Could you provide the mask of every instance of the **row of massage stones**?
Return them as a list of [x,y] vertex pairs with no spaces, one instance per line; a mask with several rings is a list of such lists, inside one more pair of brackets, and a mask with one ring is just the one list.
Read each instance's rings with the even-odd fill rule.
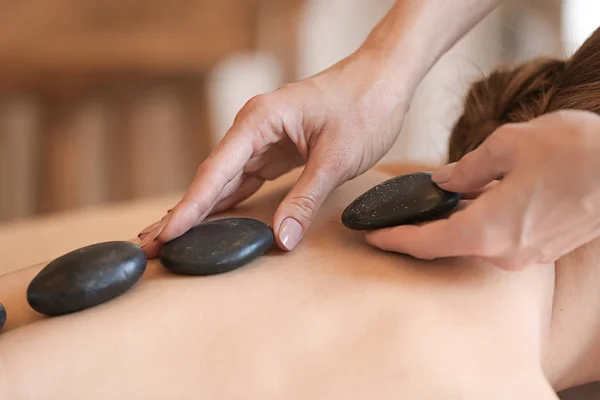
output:
[[[95,244],[68,253],[51,262],[34,277],[27,290],[27,299],[30,306],[39,313],[49,316],[69,314],[101,304],[124,293],[136,284],[146,270],[147,260],[145,254],[139,246],[130,242],[119,241]],[[200,224],[178,238],[164,245],[159,255],[162,265],[176,274],[205,276],[226,273],[249,263],[267,252],[275,244],[272,228],[260,221],[248,218],[226,218]],[[354,230],[376,229],[405,224],[412,224],[440,218],[452,211],[459,201],[459,195],[442,190],[433,183],[429,173],[414,173],[393,178],[374,187],[360,196],[350,204],[342,214],[342,223],[348,228]],[[6,310],[0,304],[0,329],[6,320]]]

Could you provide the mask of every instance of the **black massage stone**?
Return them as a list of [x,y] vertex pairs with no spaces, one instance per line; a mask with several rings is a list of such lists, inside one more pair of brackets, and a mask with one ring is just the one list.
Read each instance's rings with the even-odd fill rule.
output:
[[414,224],[438,219],[452,210],[458,203],[460,198],[459,194],[443,190],[432,181],[430,173],[420,172],[399,176],[388,180],[372,188],[353,201],[344,211],[342,215],[342,223],[351,230],[371,230],[407,224]]
[[165,244],[161,250],[159,257],[162,264],[171,271],[178,274],[193,275],[212,275],[228,272],[238,268],[252,261],[265,253],[274,244],[274,237],[272,229],[264,223],[255,219],[243,218],[228,218],[203,223],[191,229],[181,236]]
[[140,247],[132,243],[119,241],[95,244],[73,251],[58,258],[50,263],[37,274],[30,284],[27,290],[27,300],[31,307],[38,312],[50,316],[55,316],[79,311],[105,302],[122,294],[132,287],[140,278],[144,272],[147,264],[147,260],[144,252]]
[[6,317],[7,317],[6,311],[3,305],[1,303],[0,306],[0,329],[3,327],[6,321]]

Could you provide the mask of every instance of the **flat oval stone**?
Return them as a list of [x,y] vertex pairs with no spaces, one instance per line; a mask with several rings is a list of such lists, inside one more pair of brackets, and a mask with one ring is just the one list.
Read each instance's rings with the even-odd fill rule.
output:
[[27,288],[27,300],[31,307],[38,312],[50,316],[66,314],[82,310],[105,302],[122,294],[132,287],[140,278],[145,270],[147,262],[145,254],[141,248],[133,243],[116,241],[96,244],[79,249],[66,254],[51,262],[38,273]]
[[354,230],[372,230],[401,225],[424,222],[440,218],[453,209],[458,203],[460,198],[459,194],[446,191],[437,186],[431,179],[431,173],[419,172],[400,176],[387,180],[367,191],[351,203],[344,211],[342,215],[342,221],[345,226]]
[[1,304],[0,305],[0,329],[3,327],[6,321],[6,318],[7,316],[5,307]]
[[181,236],[165,244],[161,250],[159,257],[162,264],[174,273],[190,275],[212,275],[228,272],[238,268],[252,261],[265,253],[274,244],[274,237],[272,229],[263,222],[248,218],[227,218],[203,223],[191,229]]

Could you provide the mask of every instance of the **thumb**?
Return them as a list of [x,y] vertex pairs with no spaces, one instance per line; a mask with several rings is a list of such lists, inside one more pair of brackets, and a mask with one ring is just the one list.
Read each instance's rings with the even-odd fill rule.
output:
[[464,156],[460,161],[446,165],[432,175],[432,180],[443,189],[454,192],[463,193],[476,192],[482,189],[487,185],[496,180],[500,179],[512,169],[515,157],[514,146],[510,146],[503,137],[501,140],[495,133],[476,149]]
[[290,251],[294,249],[307,231],[322,204],[328,196],[341,182],[341,172],[331,172],[331,168],[324,167],[322,162],[309,160],[298,180],[279,206],[274,216],[274,229],[276,239],[280,247],[284,250]]

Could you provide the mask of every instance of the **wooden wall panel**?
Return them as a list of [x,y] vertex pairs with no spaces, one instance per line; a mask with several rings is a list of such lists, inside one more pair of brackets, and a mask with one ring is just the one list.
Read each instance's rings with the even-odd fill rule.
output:
[[38,128],[40,123],[39,106],[38,102],[32,97],[7,97],[0,101],[0,221],[4,221],[26,217],[35,213],[37,209],[38,185],[38,177],[37,172],[39,156],[39,141]]
[[[39,75],[40,71],[67,74],[107,73],[113,71],[128,71],[148,73],[172,73],[184,71],[202,71],[233,52],[252,48],[255,43],[256,16],[258,0],[144,0],[97,0],[93,1],[59,0],[48,2],[53,7],[30,0],[23,0],[32,7],[16,6],[8,2],[0,3],[0,55],[4,80],[9,76],[24,83]],[[4,20],[9,14],[13,20]]]
[[[210,104],[207,98],[205,78],[214,64],[238,51],[266,50],[278,56],[287,73],[286,79],[294,79],[295,51],[295,14],[301,0],[52,0],[24,0],[20,2],[0,2],[0,95],[10,99],[0,105],[0,188],[0,221],[183,190],[188,186],[198,165],[204,160],[214,145],[211,141]],[[28,102],[15,101],[25,92]]]
[[37,206],[39,212],[47,212],[58,211],[95,204],[100,204],[107,200],[107,190],[109,183],[107,179],[106,161],[107,153],[106,135],[109,121],[105,104],[102,100],[91,97],[59,97],[45,98],[43,123],[38,132],[42,146],[40,154],[41,167],[39,171],[39,179],[41,183]]
[[130,150],[131,164],[131,197],[151,196],[181,189],[188,183],[183,178],[182,172],[186,166],[189,147],[186,140],[189,129],[187,125],[187,119],[184,113],[183,94],[174,86],[150,87],[135,100],[129,113],[128,130],[131,142],[135,144]]

